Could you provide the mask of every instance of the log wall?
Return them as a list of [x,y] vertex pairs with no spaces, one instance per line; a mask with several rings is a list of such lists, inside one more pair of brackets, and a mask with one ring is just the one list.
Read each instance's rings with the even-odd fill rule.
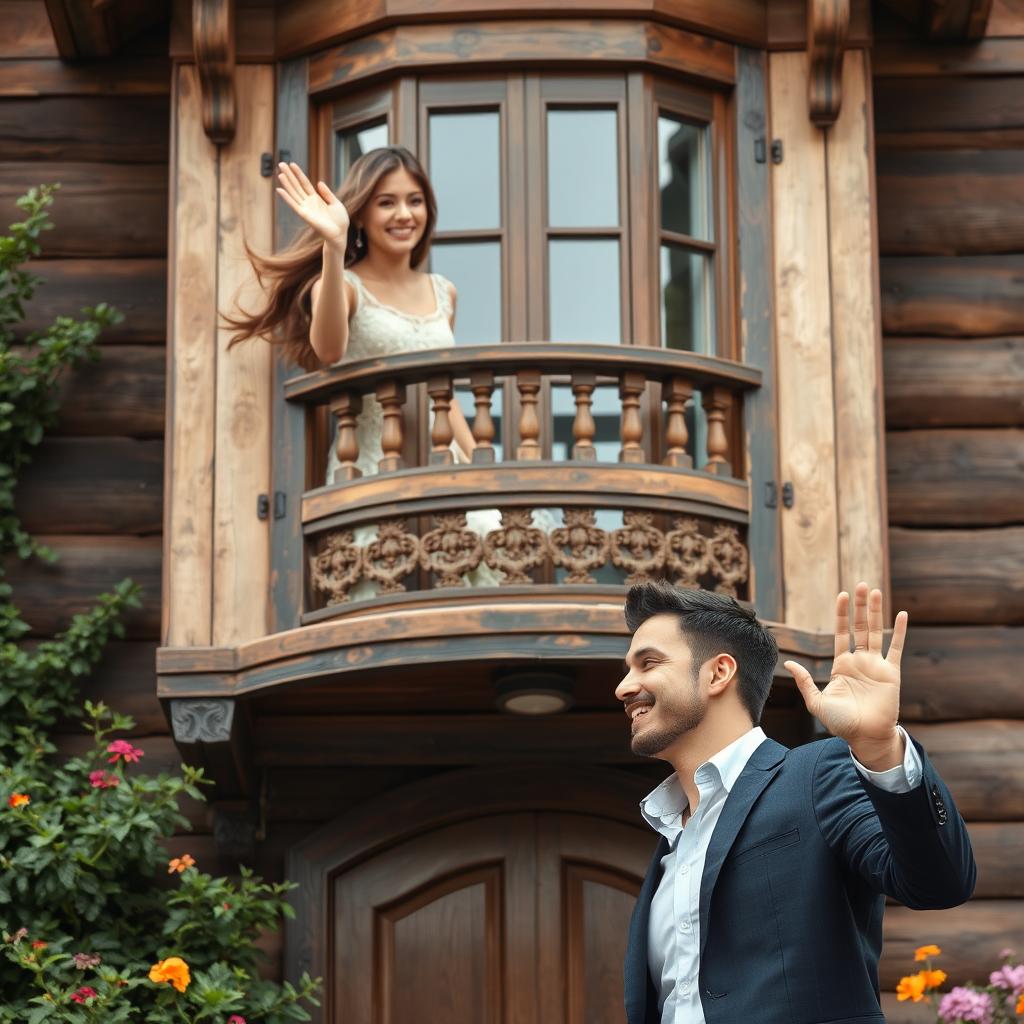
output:
[[974,900],[958,910],[921,914],[894,907],[887,912],[882,981],[887,1019],[895,1024],[932,1019],[891,994],[901,975],[913,971],[913,947],[935,941],[944,951],[939,963],[955,982],[984,979],[1004,946],[1021,949],[1024,847],[1024,687],[1020,671],[1024,632],[1024,205],[1024,8],[1005,3],[994,5],[987,38],[976,47],[921,45],[907,28],[877,8],[874,89],[891,569],[894,608],[906,607],[912,616],[902,709],[906,727],[923,742],[947,780],[968,822],[981,870]]

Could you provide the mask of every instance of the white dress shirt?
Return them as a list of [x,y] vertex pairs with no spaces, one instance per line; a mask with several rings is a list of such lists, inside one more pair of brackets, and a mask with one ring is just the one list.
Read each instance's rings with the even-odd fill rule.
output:
[[[761,728],[756,726],[698,767],[693,778],[699,793],[698,807],[683,827],[682,818],[689,804],[675,773],[640,801],[643,818],[670,843],[670,851],[661,859],[662,875],[652,901],[648,937],[648,970],[656,988],[662,1024],[705,1024],[698,983],[700,938],[699,901],[704,864],[710,841],[728,795],[755,750],[767,738]],[[922,773],[920,756],[901,728],[907,746],[903,764],[884,772],[872,772],[853,758],[854,764],[865,778],[889,792],[907,792],[920,784]]]

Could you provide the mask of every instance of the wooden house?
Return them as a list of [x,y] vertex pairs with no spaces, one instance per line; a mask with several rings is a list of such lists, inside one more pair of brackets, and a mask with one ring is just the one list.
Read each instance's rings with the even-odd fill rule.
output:
[[[62,182],[29,326],[85,304],[108,300],[128,315],[103,337],[102,359],[67,380],[63,419],[18,488],[24,522],[61,555],[56,566],[11,565],[8,579],[37,636],[53,634],[99,590],[130,574],[145,598],[88,691],[135,715],[150,766],[201,763],[217,782],[210,806],[190,808],[197,833],[173,841],[213,870],[247,862],[269,877],[297,880],[295,925],[268,944],[276,970],[325,977],[324,1022],[621,1022],[621,966],[628,914],[655,837],[638,818],[637,801],[665,771],[628,753],[626,725],[612,695],[627,642],[621,610],[624,581],[652,574],[737,594],[772,623],[782,650],[828,677],[832,598],[860,578],[883,582],[892,608],[911,612],[902,719],[932,754],[969,822],[981,870],[975,900],[952,912],[888,910],[881,986],[890,1021],[921,1019],[892,995],[918,944],[938,942],[953,980],[985,977],[1001,947],[1024,944],[1024,472],[1024,2],[1014,0],[778,0],[368,0],[0,0],[0,209],[12,221],[15,196],[42,180]],[[272,167],[288,157],[336,183],[354,156],[387,140],[418,152],[439,192],[441,218],[430,262],[460,287],[457,348],[425,357],[402,356],[302,375],[257,342],[229,350],[217,313],[257,294],[244,250],[284,247],[297,227],[273,194]],[[380,474],[358,477],[352,418],[365,395],[381,400],[388,426]],[[814,737],[814,728],[781,671],[764,719],[768,734],[794,745]],[[481,445],[469,466],[450,463],[447,408],[461,401]],[[504,527],[481,545],[459,517],[477,509],[500,509]],[[504,575],[501,587],[466,588],[461,575],[484,562]],[[332,419],[341,423],[340,472],[325,478]],[[354,529],[378,526],[380,548],[356,554]],[[528,512],[543,508],[559,525],[547,535],[531,532]],[[359,578],[375,583],[375,597],[353,599]]]

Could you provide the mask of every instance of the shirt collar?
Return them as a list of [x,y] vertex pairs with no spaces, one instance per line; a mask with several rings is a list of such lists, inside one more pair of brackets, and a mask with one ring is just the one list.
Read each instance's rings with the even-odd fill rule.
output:
[[[674,772],[640,802],[642,816],[653,829],[672,841],[681,830],[681,818],[688,805],[686,796],[678,780],[678,775]],[[754,752],[767,737],[760,727],[754,727],[711,757],[698,768],[695,775],[709,774],[701,771],[707,766],[713,766],[723,788],[729,793]]]

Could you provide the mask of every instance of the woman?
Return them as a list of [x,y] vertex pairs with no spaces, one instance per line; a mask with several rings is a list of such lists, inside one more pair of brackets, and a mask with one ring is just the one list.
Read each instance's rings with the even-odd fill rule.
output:
[[[232,345],[252,336],[276,337],[290,360],[308,369],[337,362],[454,345],[455,287],[444,276],[417,271],[427,252],[437,217],[436,200],[426,174],[416,158],[402,146],[391,146],[370,151],[354,162],[337,195],[322,180],[314,187],[297,163],[279,163],[277,194],[309,226],[288,251],[276,256],[249,255],[268,296],[264,310],[252,316],[241,313],[227,319],[236,330]],[[366,396],[357,422],[358,456],[356,464],[364,476],[376,474],[382,453],[383,410],[373,396]],[[476,443],[460,408],[453,401],[450,412],[456,461],[467,461]],[[468,526],[482,534],[498,526],[496,513],[480,511],[467,514]],[[483,565],[466,578],[473,585],[498,585],[498,575]],[[365,546],[377,535],[374,527],[356,529],[355,543]],[[338,464],[335,445],[331,446],[325,481],[331,484]],[[353,600],[373,595],[372,584],[361,583],[349,593]]]

